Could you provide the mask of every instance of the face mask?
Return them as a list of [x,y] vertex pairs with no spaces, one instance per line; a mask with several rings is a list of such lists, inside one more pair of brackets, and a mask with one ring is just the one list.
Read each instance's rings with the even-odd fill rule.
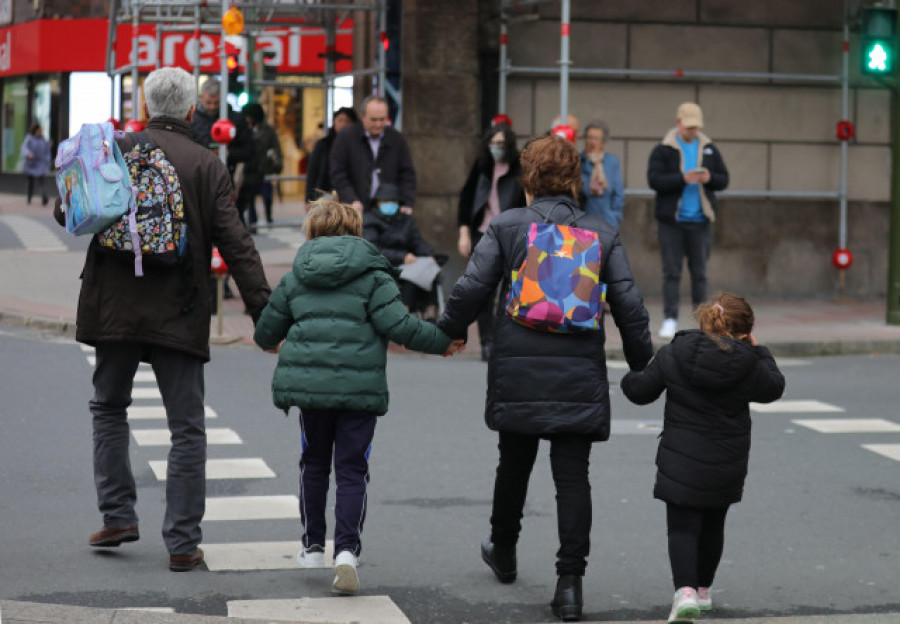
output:
[[495,162],[505,162],[505,151],[504,147],[492,145],[489,146],[490,153],[492,157]]
[[398,211],[400,205],[396,202],[383,202],[379,204],[379,209],[382,214],[386,216],[390,216],[395,215]]

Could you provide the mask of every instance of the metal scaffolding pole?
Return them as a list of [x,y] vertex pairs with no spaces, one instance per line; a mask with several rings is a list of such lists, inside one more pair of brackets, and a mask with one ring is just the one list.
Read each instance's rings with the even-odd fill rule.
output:
[[336,26],[334,22],[326,24],[326,50],[324,80],[326,84],[325,93],[325,111],[323,132],[327,133],[328,129],[331,125],[334,106],[335,72],[335,61],[332,53],[335,49],[336,31]]
[[378,69],[378,79],[377,92],[379,96],[385,97],[386,90],[385,86],[387,62],[387,51],[383,43],[387,40],[387,4],[385,0],[381,0],[378,17],[379,22]]
[[570,0],[562,0],[561,15],[560,40],[560,124],[567,124],[568,114],[568,106],[569,74],[571,62],[570,57]]
[[[220,91],[219,114],[220,119],[228,119],[228,109],[227,96],[229,84],[226,49],[225,47],[226,35],[223,25],[220,40]],[[220,144],[218,150],[219,156],[222,162],[227,164],[227,144]],[[229,8],[229,0],[221,0],[222,12],[223,16]]]
[[507,70],[508,60],[507,56],[508,52],[507,47],[507,32],[508,26],[506,13],[501,11],[500,24],[500,56],[499,79],[498,113],[506,114],[507,84]]
[[[848,141],[843,139],[840,143],[841,150],[840,177],[840,210],[839,233],[839,248],[843,249],[847,248],[847,189],[848,167]],[[849,120],[849,28],[845,17],[843,30],[841,91],[841,120]],[[840,276],[843,288],[843,269]]]

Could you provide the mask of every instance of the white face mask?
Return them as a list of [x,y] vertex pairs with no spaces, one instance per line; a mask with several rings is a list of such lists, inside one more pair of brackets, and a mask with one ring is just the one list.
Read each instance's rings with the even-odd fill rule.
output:
[[490,154],[495,162],[505,162],[505,150],[503,147],[494,145],[489,145]]

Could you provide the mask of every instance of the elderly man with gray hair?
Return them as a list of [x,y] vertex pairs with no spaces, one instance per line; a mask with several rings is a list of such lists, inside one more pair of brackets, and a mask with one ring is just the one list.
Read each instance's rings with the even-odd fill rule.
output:
[[[76,340],[95,347],[94,393],[89,405],[93,417],[94,477],[103,528],[89,537],[90,546],[108,548],[139,539],[135,484],[129,460],[129,427],[127,417],[135,374],[141,361],[151,364],[165,407],[172,445],[168,457],[166,488],[167,506],[162,529],[171,571],[188,571],[203,563],[201,524],[205,509],[205,475],[206,449],[204,391],[204,364],[210,359],[208,278],[213,244],[217,246],[237,284],[254,323],[269,300],[270,289],[251,236],[242,225],[235,206],[228,171],[214,153],[196,144],[191,137],[190,122],[195,112],[196,88],[192,75],[179,68],[164,68],[151,72],[144,83],[145,111],[150,120],[145,132],[117,139],[124,154],[138,143],[159,147],[173,166],[183,193],[184,219],[187,225],[187,251],[176,266],[145,265],[143,276],[136,276],[133,263],[102,252],[96,236],[91,240],[86,256],[77,313]],[[55,215],[62,226],[65,219],[57,199]]]

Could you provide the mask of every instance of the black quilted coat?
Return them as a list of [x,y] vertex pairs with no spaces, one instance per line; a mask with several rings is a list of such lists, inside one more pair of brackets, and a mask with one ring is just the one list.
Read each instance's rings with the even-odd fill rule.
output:
[[601,280],[607,284],[607,300],[614,320],[622,336],[626,358],[631,369],[642,370],[653,355],[647,315],[641,295],[634,284],[624,248],[619,242],[618,234],[599,217],[585,214],[570,196],[536,198],[528,208],[512,208],[495,217],[473,253],[464,274],[453,287],[445,312],[437,323],[452,338],[464,338],[482,306],[486,305],[497,287],[501,284],[501,304],[492,330],[493,346],[488,365],[486,424],[495,430],[537,435],[564,433],[584,433],[598,440],[609,439],[610,409],[605,351],[605,332],[562,334],[546,333],[525,327],[505,317],[505,305],[511,272],[520,267],[526,254],[528,229],[531,223],[543,221],[549,216],[553,222],[597,231],[601,244]]
[[762,346],[754,347],[739,340],[723,339],[729,350],[723,350],[704,333],[698,330],[677,332],[672,343],[661,348],[651,363],[641,372],[631,372],[624,377],[621,387],[626,396],[635,403],[646,404],[655,400],[666,389],[665,418],[656,461],[658,469],[654,494],[656,498],[684,507],[697,508],[724,507],[741,500],[748,467],[751,430],[749,402],[773,402],[782,396],[785,382],[769,350]]

